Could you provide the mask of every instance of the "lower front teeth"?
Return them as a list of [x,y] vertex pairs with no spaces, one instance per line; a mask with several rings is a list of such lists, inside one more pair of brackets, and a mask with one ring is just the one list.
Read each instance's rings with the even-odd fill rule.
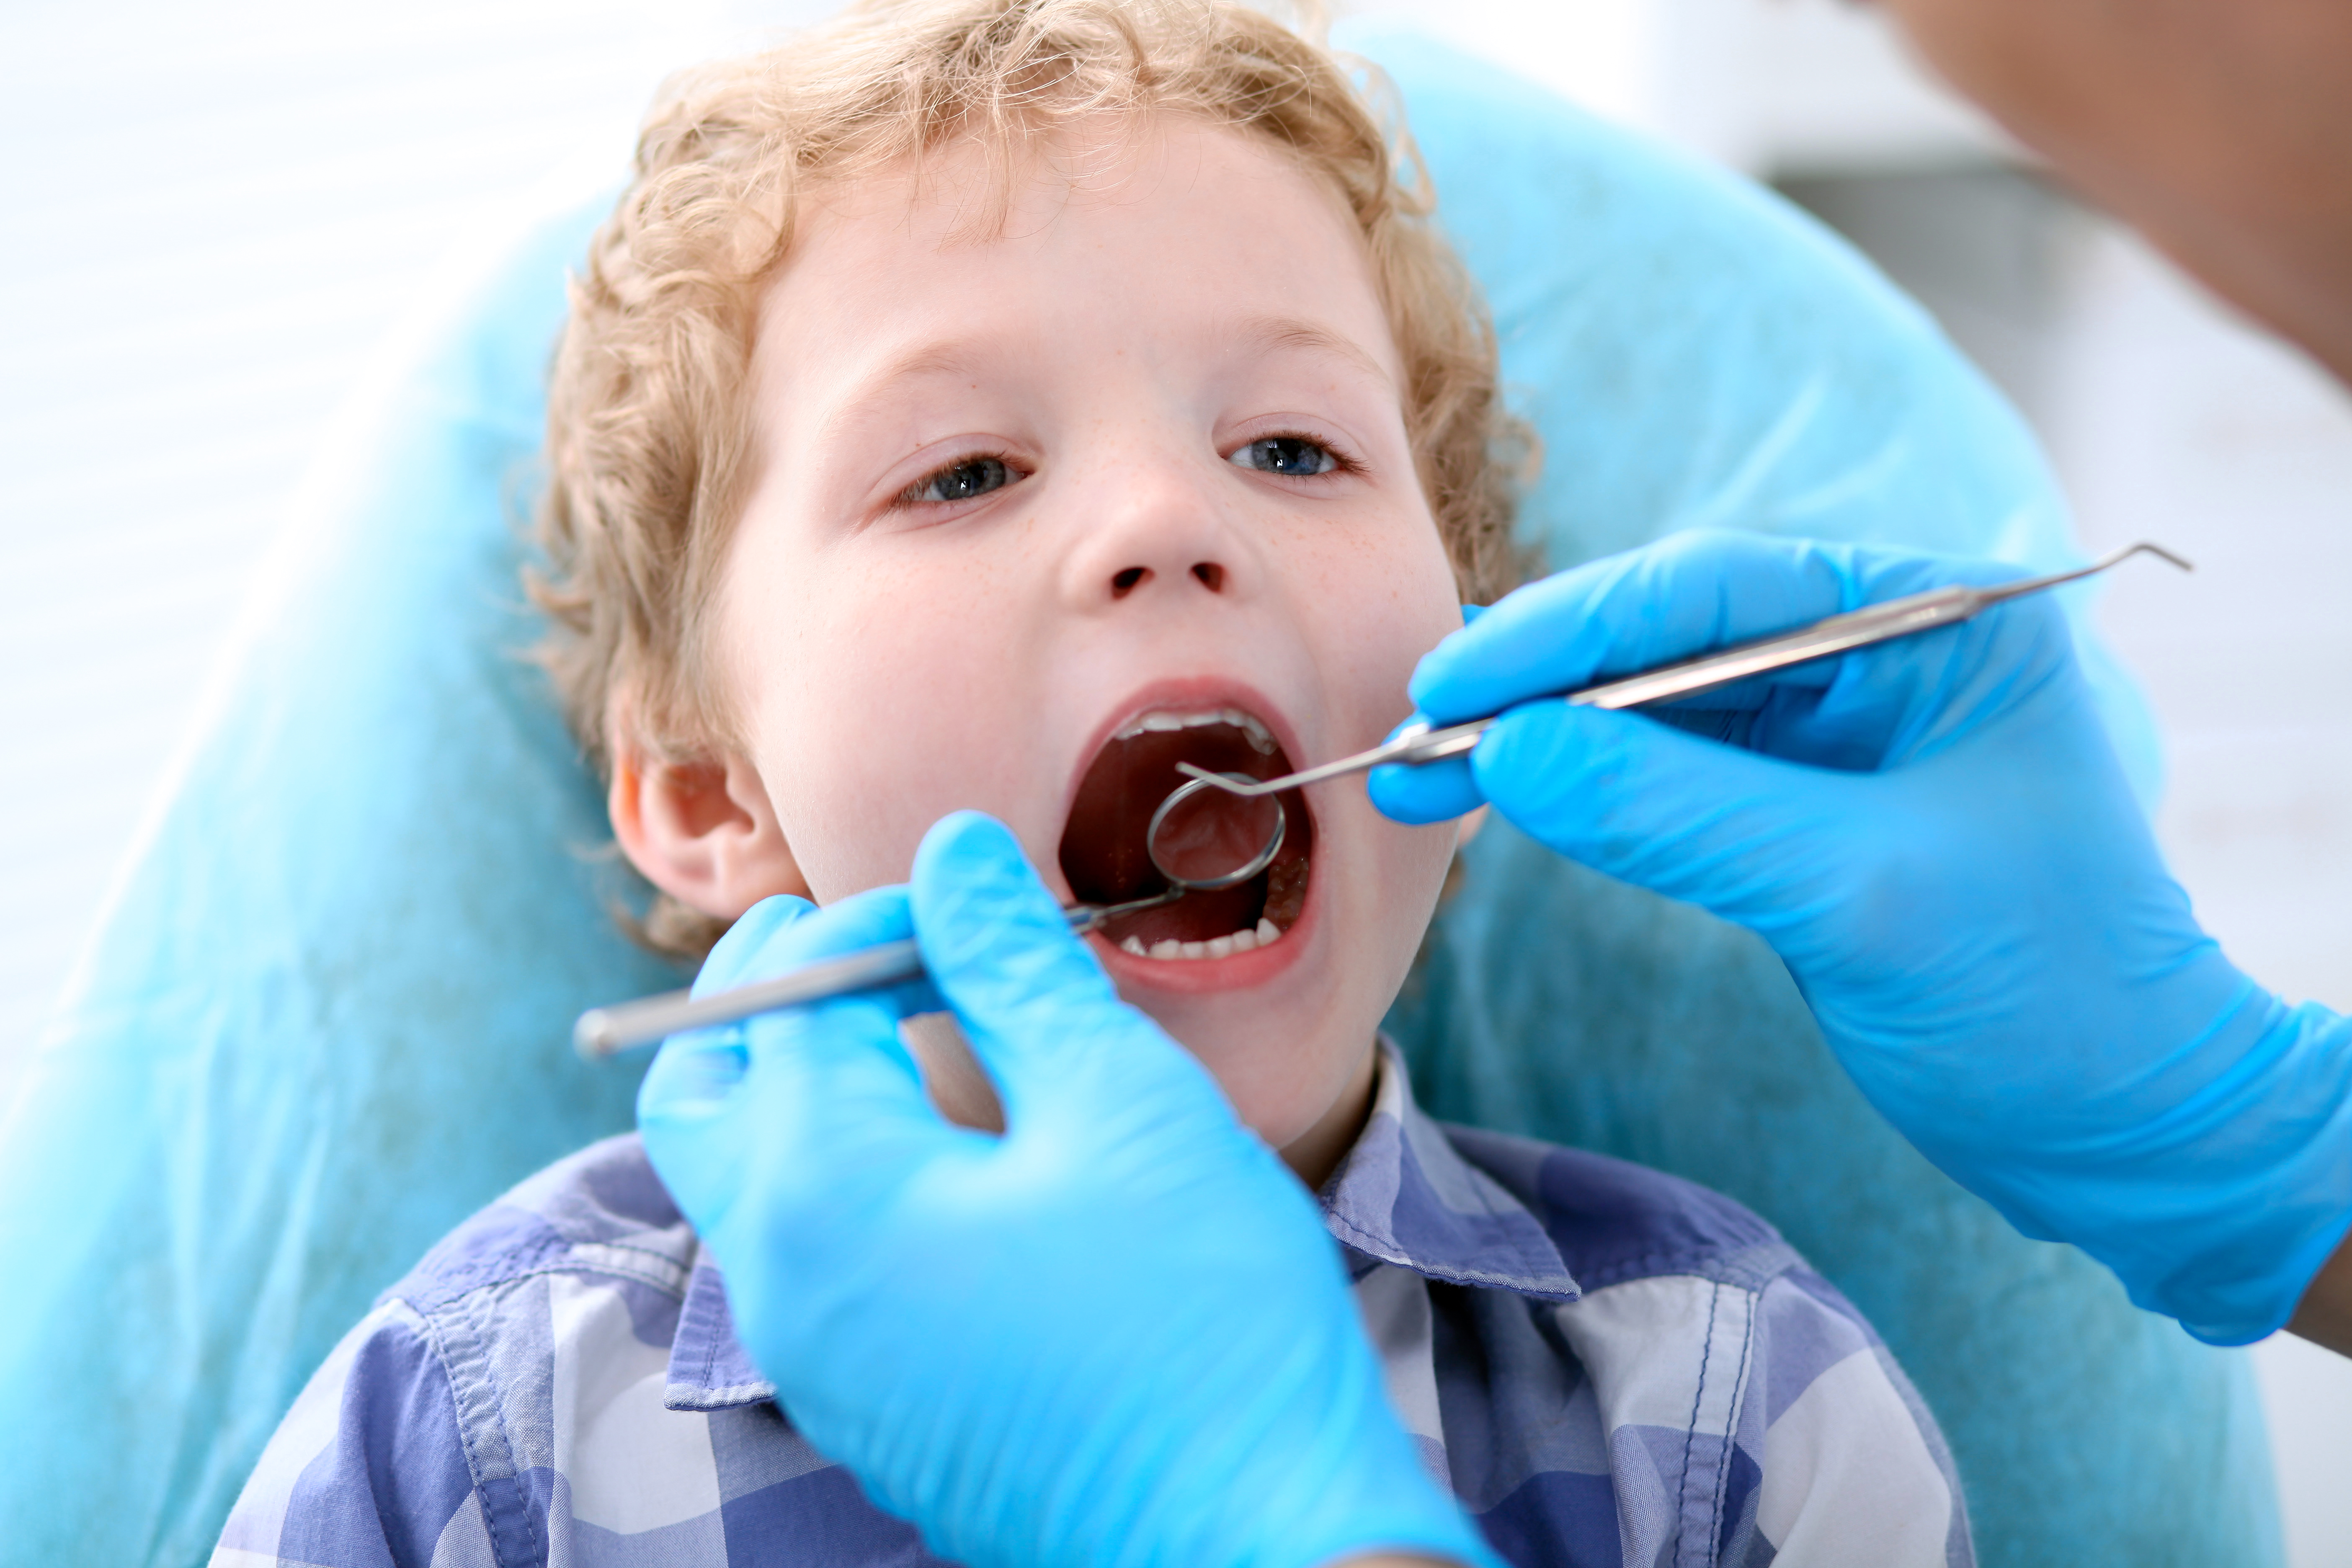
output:
[[1181,942],[1166,938],[1147,947],[1139,939],[1130,934],[1119,943],[1123,952],[1157,960],[1221,958],[1269,944],[1284,934],[1270,920],[1261,919],[1254,930],[1245,929],[1206,942]]

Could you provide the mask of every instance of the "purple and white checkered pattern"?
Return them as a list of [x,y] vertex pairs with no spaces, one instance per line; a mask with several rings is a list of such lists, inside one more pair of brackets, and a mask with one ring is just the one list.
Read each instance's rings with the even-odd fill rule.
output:
[[[1959,1568],[1973,1562],[1958,1485],[1934,1421],[1864,1320],[1760,1220],[1730,1201],[1679,1180],[1599,1156],[1432,1121],[1412,1102],[1402,1065],[1385,1047],[1374,1114],[1322,1197],[1398,1409],[1429,1463],[1514,1563]],[[311,1380],[265,1452],[224,1533],[215,1564],[494,1568],[750,1563],[864,1564],[930,1563],[915,1530],[869,1505],[854,1479],[803,1443],[734,1337],[719,1278],[651,1171],[634,1135],[600,1142],[527,1182],[446,1238],[349,1334]]]

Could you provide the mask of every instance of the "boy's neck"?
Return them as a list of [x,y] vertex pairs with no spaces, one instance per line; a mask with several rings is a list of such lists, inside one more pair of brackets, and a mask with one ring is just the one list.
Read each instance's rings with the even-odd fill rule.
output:
[[[950,1121],[980,1131],[1001,1134],[1004,1129],[1003,1112],[993,1088],[950,1014],[921,1015],[900,1024],[900,1034],[916,1058],[932,1103]],[[1368,1043],[1353,1075],[1329,1110],[1304,1133],[1278,1150],[1282,1159],[1311,1191],[1320,1191],[1360,1135],[1373,1101],[1379,1062],[1379,1050]]]
[[1277,1152],[1311,1192],[1319,1193],[1360,1137],[1373,1103],[1380,1064],[1380,1050],[1368,1042],[1354,1073],[1328,1111],[1298,1138],[1283,1146]]

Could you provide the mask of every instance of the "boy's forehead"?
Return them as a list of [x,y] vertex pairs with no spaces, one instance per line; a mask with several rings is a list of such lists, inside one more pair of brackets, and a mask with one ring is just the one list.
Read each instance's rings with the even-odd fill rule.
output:
[[761,380],[775,392],[825,382],[827,402],[908,380],[1017,374],[1022,363],[1153,352],[1155,337],[1212,338],[1235,359],[1280,354],[1326,359],[1347,373],[1401,386],[1401,366],[1363,236],[1336,192],[1274,147],[1237,132],[1166,115],[1068,131],[1012,166],[974,143],[950,146],[806,193],[790,256],[769,289],[755,352]]

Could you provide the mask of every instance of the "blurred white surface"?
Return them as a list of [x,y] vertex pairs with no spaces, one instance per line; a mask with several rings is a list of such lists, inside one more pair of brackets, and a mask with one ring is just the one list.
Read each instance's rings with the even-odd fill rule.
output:
[[2288,995],[2352,1010],[2352,399],[2301,358],[2229,318],[2134,240],[2102,225],[2075,248],[2063,341],[2044,395],[2043,422],[2093,549],[2144,535],[2172,542],[2200,563],[2198,574],[2110,587],[2102,622],[2147,686],[2171,744],[2172,778],[2159,828],[2204,921],[2246,967]]
[[1338,12],[1402,16],[1463,48],[1554,88],[1600,111],[1753,174],[1915,167],[2005,153],[2011,144],[1982,114],[1934,84],[1910,64],[1883,14],[1846,0],[1331,0]]
[[2352,1562],[2352,1486],[2347,1486],[2347,1456],[2352,1456],[2352,1362],[2293,1336],[2281,1334],[2254,1347],[2252,1356],[2268,1414],[2290,1568],[2343,1568]]
[[[20,153],[0,262],[0,1095],[5,1095],[184,726],[251,568],[332,408],[444,254],[502,223],[552,172],[618,170],[636,116],[658,78],[756,26],[824,7],[815,0],[412,0],[406,4],[16,0],[0,20],[0,133]],[[1809,193],[1937,310],[2040,425],[2081,508],[2086,545],[2155,536],[2200,562],[2194,579],[2142,570],[2109,586],[2103,623],[2166,723],[2173,773],[2160,832],[2202,914],[2246,967],[2291,994],[2352,1007],[2352,408],[2294,355],[2230,319],[2135,242],[2000,170],[2001,138],[1906,64],[1876,14],[1833,0],[1361,0],[1341,8],[1398,13],[1606,111],[1752,172],[1787,176],[1914,175]],[[2294,1568],[2352,1563],[2352,1364],[2286,1340],[2261,1347]]]
[[142,0],[82,5],[16,2],[0,18],[0,141],[18,151],[0,269],[0,1094],[5,1092],[186,720],[252,566],[324,426],[389,326],[415,301],[445,254],[479,247],[536,185],[573,167],[608,178],[624,164],[637,116],[661,75],[708,52],[729,21],[720,5],[694,0],[417,0],[397,6],[241,0],[200,8]]

